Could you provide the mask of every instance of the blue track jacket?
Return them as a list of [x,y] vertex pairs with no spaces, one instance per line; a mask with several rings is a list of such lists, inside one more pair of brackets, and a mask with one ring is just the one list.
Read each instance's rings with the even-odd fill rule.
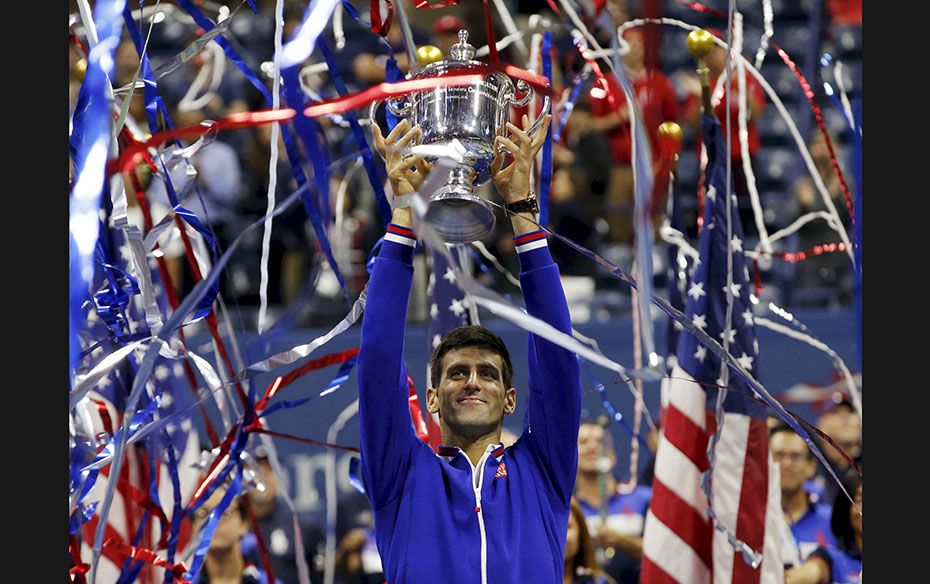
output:
[[[564,545],[577,465],[577,442],[582,394],[579,364],[574,354],[532,334],[529,338],[528,428],[510,448],[490,446],[476,468],[459,448],[441,447],[438,454],[416,437],[410,420],[406,374],[402,359],[406,314],[413,273],[412,260],[416,243],[411,230],[391,224],[372,272],[362,330],[358,370],[362,474],[374,514],[376,539],[388,584],[554,584],[562,582]],[[522,267],[520,278],[528,312],[570,335],[570,318],[557,267],[549,252],[544,232],[540,231],[514,238]]]

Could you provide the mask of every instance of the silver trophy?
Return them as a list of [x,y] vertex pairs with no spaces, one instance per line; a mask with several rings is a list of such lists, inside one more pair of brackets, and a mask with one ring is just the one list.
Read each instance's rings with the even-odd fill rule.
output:
[[[441,87],[386,100],[386,107],[396,116],[409,119],[411,127],[418,124],[422,131],[421,145],[450,144],[457,141],[464,150],[464,160],[451,171],[448,181],[431,196],[425,219],[431,224],[443,240],[450,243],[462,243],[480,240],[493,231],[496,218],[489,204],[473,191],[491,179],[490,165],[496,153],[494,146],[496,137],[505,133],[511,106],[525,106],[533,96],[530,85],[520,78],[515,82],[503,72],[488,72],[487,64],[474,60],[475,48],[467,42],[468,31],[459,30],[459,42],[450,48],[450,58],[431,63],[414,75],[415,80],[451,73],[486,73],[483,80],[467,86]],[[375,114],[380,101],[371,104],[369,115],[370,122],[376,125]],[[544,117],[540,115],[527,132],[532,134],[540,127]],[[543,112],[549,111],[549,97],[544,95]],[[517,90],[524,96],[517,100]],[[425,157],[431,162],[437,158]]]

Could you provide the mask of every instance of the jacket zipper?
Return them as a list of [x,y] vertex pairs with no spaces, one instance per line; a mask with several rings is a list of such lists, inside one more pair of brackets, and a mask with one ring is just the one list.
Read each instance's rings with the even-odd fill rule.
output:
[[473,488],[475,495],[475,511],[478,517],[479,529],[481,541],[481,584],[487,584],[487,547],[485,527],[483,517],[483,512],[481,508],[481,491],[483,480],[485,463],[490,451],[484,454],[479,461],[478,468],[477,485],[475,482],[475,466],[472,467]]

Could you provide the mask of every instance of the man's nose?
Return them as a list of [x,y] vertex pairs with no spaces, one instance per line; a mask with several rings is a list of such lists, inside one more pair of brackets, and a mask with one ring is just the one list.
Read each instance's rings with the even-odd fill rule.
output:
[[466,383],[466,388],[480,389],[480,385],[477,370],[474,370],[469,373]]

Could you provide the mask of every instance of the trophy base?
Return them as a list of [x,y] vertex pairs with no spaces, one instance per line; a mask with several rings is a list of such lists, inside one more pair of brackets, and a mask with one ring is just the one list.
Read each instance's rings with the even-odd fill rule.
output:
[[466,243],[483,239],[494,230],[496,220],[493,212],[485,200],[458,185],[446,185],[431,197],[426,213],[425,219],[446,243]]

